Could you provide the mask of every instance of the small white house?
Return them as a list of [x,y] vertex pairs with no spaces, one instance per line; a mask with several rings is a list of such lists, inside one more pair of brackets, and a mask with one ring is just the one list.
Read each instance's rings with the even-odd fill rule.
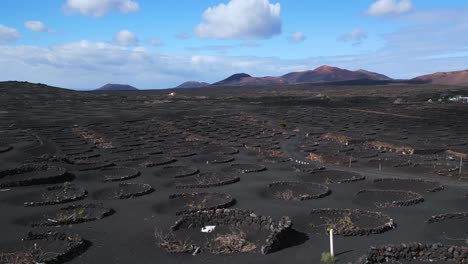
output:
[[456,102],[464,103],[468,103],[468,97],[459,95],[449,98],[449,101]]

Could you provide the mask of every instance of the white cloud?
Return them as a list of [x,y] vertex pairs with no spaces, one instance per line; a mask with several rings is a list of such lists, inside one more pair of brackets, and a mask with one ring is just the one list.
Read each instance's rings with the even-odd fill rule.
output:
[[25,27],[30,30],[37,32],[53,32],[53,30],[49,29],[43,22],[39,21],[26,21],[24,24]]
[[306,38],[305,34],[302,32],[296,32],[292,34],[289,38],[289,42],[294,43],[298,43],[303,42]]
[[[303,69],[302,62],[284,61],[274,58],[221,56],[161,54],[139,48],[128,47],[102,42],[82,41],[47,47],[29,46],[0,46],[0,79],[7,80],[21,80],[45,83],[67,88],[94,88],[111,81],[119,83],[131,83],[140,88],[163,88],[172,87],[187,80],[197,80],[213,82],[226,78],[230,74],[238,72],[245,72],[261,75],[279,75],[289,71]],[[83,76],[82,78],[69,78],[76,75]]]
[[367,11],[367,15],[377,16],[407,13],[413,9],[413,5],[411,0],[377,0],[377,1],[373,3]]
[[80,14],[85,16],[89,16],[100,17],[112,11],[118,10],[123,13],[128,13],[135,12],[139,11],[139,5],[136,1],[130,0],[67,0],[63,7],[66,13],[71,14]]
[[[68,88],[82,88],[92,89],[109,82],[124,83],[131,83],[139,88],[164,88],[173,87],[187,80],[196,80],[214,82],[222,79],[236,72],[245,72],[255,76],[278,76],[293,71],[312,69],[323,64],[334,65],[341,68],[356,69],[362,68],[399,78],[409,78],[429,72],[462,69],[466,67],[466,57],[456,58],[446,58],[426,60],[416,58],[398,50],[388,49],[373,53],[350,56],[322,57],[308,58],[296,60],[281,59],[272,57],[260,57],[246,56],[242,57],[226,56],[187,55],[163,54],[152,52],[140,47],[127,47],[101,42],[81,41],[48,47],[7,45],[0,46],[0,80],[16,80],[38,82]],[[70,78],[70,76],[83,76],[79,78]]]
[[280,15],[281,9],[280,3],[272,4],[267,0],[231,0],[226,4],[222,3],[216,6],[208,8],[203,14],[203,20],[194,30],[195,34],[203,38],[228,39],[265,39],[281,33],[282,27],[282,23]]
[[[84,41],[44,47],[16,45],[0,45],[0,80],[20,80],[45,83],[61,87],[76,88],[96,88],[107,82],[130,83],[139,88],[162,88],[173,87],[187,80],[195,80],[211,82],[218,81],[236,72],[244,72],[256,76],[277,76],[293,71],[307,70],[325,64],[353,70],[361,68],[382,73],[395,78],[409,78],[438,71],[446,71],[466,69],[468,34],[468,8],[458,9],[416,11],[394,18],[409,26],[382,36],[387,43],[386,47],[376,51],[360,52],[356,55],[315,57],[294,60],[268,57],[245,56],[241,57],[217,55],[211,56],[196,54],[191,55],[161,54],[136,46],[125,46],[109,43]],[[0,43],[4,31],[0,25]],[[70,78],[70,76],[82,76],[79,78]]]
[[15,29],[13,28],[8,27],[4,25],[0,24],[0,44],[3,44],[15,41],[21,37],[20,33]]
[[149,43],[154,46],[159,46],[163,45],[163,42],[158,38],[151,38],[150,40],[149,38]]
[[120,31],[114,36],[114,42],[115,42],[120,45],[125,46],[133,46],[137,45],[139,41],[136,35],[128,30],[125,29]]
[[367,34],[363,31],[362,30],[357,28],[348,33],[342,35],[337,38],[338,41],[345,42],[353,42],[353,45],[359,45],[363,40],[367,38]]

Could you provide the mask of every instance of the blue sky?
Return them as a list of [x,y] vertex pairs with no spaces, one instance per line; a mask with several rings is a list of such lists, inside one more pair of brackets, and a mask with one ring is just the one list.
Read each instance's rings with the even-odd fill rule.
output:
[[409,78],[433,72],[466,69],[468,64],[468,2],[461,0],[356,0],[350,1],[338,0],[320,1],[298,0],[198,0],[161,1],[145,0],[16,0],[3,2],[0,11],[0,80],[16,80],[36,82],[76,89],[92,89],[107,83],[127,83],[143,89],[172,87],[188,80],[214,82],[237,72],[245,72],[256,76],[281,75],[291,71],[307,70],[326,64],[354,70],[361,68],[382,73],[395,78]]

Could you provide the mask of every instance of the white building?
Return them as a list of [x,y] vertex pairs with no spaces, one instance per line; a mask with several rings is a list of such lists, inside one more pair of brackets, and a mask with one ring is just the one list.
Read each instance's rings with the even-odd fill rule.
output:
[[457,96],[449,98],[449,101],[456,102],[464,103],[468,103],[468,97],[459,95],[457,95]]

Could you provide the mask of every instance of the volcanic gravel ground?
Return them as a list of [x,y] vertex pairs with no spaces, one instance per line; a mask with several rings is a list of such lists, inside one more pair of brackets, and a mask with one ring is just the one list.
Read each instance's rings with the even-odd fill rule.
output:
[[[466,218],[428,224],[427,219],[434,215],[468,211],[468,182],[453,171],[462,162],[462,176],[466,174],[466,159],[468,152],[468,105],[427,103],[427,98],[432,98],[449,87],[416,86],[368,87],[303,86],[265,89],[251,87],[186,89],[177,91],[177,96],[168,97],[168,90],[131,92],[78,92],[32,84],[7,83],[0,85],[0,106],[5,112],[0,120],[0,172],[32,162],[66,169],[70,181],[90,194],[80,200],[48,206],[25,207],[23,203],[37,200],[46,189],[61,183],[6,188],[0,191],[0,252],[8,253],[10,241],[20,241],[30,232],[54,231],[78,235],[91,243],[88,249],[71,259],[69,263],[302,263],[319,263],[321,253],[330,250],[324,227],[317,236],[310,229],[310,210],[325,208],[377,211],[387,215],[396,223],[396,228],[383,233],[366,236],[335,236],[335,251],[341,263],[353,263],[373,246],[414,242],[466,245],[464,241],[468,236]],[[290,216],[297,233],[288,233],[289,243],[277,252],[266,255],[258,253],[225,255],[201,254],[169,254],[157,246],[154,229],[168,230],[179,217],[175,214],[188,205],[195,208],[226,202],[224,198],[188,201],[169,199],[170,195],[182,193],[216,193],[228,195],[237,201],[231,208],[251,210],[257,215],[270,216],[277,221],[283,216]],[[302,182],[326,184],[332,193],[325,197],[297,202],[278,199],[264,193],[275,182]],[[356,202],[356,192],[375,189],[413,191],[422,195],[425,201],[411,206],[376,208],[374,202],[393,200],[393,197],[368,195],[365,202]],[[52,222],[46,218],[62,217],[60,208],[89,204],[96,206],[89,215],[100,219],[62,226],[34,227],[30,225],[39,222]],[[224,175],[211,180],[238,177],[238,182],[219,186],[211,185],[207,188],[179,189],[180,183],[197,183],[196,175]],[[0,175],[0,183],[32,177],[46,178],[47,172],[35,171],[30,173]],[[377,183],[373,180],[381,178],[418,179],[437,183],[406,181]],[[150,187],[155,190],[129,199],[114,199],[114,194],[131,194],[146,190]],[[199,240],[205,237],[197,228],[189,231],[178,231],[180,236],[188,235]],[[353,220],[363,226],[373,226],[381,222],[362,218]],[[434,171],[452,168],[451,175],[441,176]],[[88,216],[86,211],[76,207],[75,217]],[[343,182],[354,175],[365,177],[359,181]],[[402,97],[407,104],[393,105],[396,97]],[[128,182],[148,185],[130,185],[120,189],[119,184]],[[435,185],[445,187],[436,192],[426,192]],[[251,239],[266,238],[264,233],[252,235]],[[241,173],[242,169],[255,169],[255,173]],[[124,182],[106,182],[106,176]],[[327,158],[314,159],[312,154],[320,154]],[[309,234],[306,240],[293,234]],[[62,251],[61,246],[51,245],[51,249]]]

